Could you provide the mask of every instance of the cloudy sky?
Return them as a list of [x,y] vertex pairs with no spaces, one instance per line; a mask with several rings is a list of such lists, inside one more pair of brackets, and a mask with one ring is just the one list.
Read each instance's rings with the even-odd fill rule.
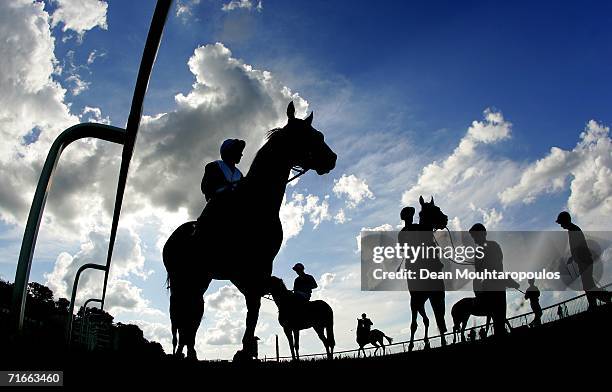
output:
[[[418,195],[434,196],[457,230],[481,221],[490,229],[558,230],[553,221],[559,211],[567,208],[584,229],[609,230],[612,207],[612,142],[610,138],[612,90],[611,5],[605,2],[582,2],[573,6],[556,3],[424,2],[315,1],[185,0],[173,4],[145,103],[143,121],[132,164],[108,290],[108,308],[118,321],[138,323],[149,337],[170,348],[168,301],[159,249],[175,226],[198,215],[205,203],[199,189],[204,163],[218,158],[218,145],[229,136],[248,140],[242,167],[245,173],[267,130],[284,124],[286,104],[293,99],[299,116],[314,110],[314,123],[339,156],[337,168],[325,177],[308,174],[288,188],[281,213],[286,242],[275,261],[274,274],[292,283],[291,265],[300,260],[321,284],[314,297],[326,299],[335,308],[337,349],[354,348],[354,319],[366,311],[376,326],[397,339],[406,339],[410,320],[408,293],[360,293],[359,262],[355,238],[363,228],[392,228],[398,225],[401,206],[417,204]],[[39,173],[51,142],[64,129],[83,120],[125,126],[138,66],[153,9],[153,1],[45,0],[0,1],[0,179],[0,277],[13,281],[24,224]],[[121,148],[98,141],[81,141],[69,147],[63,156],[46,207],[30,279],[48,284],[58,296],[68,296],[76,270],[85,262],[104,263]],[[229,358],[237,348],[244,327],[244,301],[230,283],[216,281],[207,292],[205,317],[197,339],[200,358]],[[257,333],[262,340],[261,354],[273,354],[273,335],[280,334],[274,305],[265,300]],[[79,300],[101,295],[102,273],[90,272],[82,277]],[[303,333],[302,353],[323,351],[312,331]],[[234,263],[248,262],[248,250],[237,247]],[[520,311],[517,295],[508,293],[512,311]],[[546,304],[563,294],[546,293],[541,301]],[[280,352],[289,353],[283,337]]]

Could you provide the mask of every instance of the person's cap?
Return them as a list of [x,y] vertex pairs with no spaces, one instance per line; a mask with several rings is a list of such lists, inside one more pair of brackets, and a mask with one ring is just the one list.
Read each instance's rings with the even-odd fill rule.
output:
[[301,263],[296,263],[292,269],[295,271],[302,270],[304,270],[304,265]]
[[407,206],[409,207],[406,207],[401,210],[400,217],[402,220],[406,220],[413,217],[415,213],[415,208],[413,207]]
[[558,214],[558,216],[556,220],[556,223],[562,224],[563,223],[569,223],[571,222],[571,218],[570,214],[566,211],[562,211],[562,212]]
[[241,151],[245,148],[246,144],[247,143],[243,140],[237,139],[226,139],[222,144],[220,148],[220,153],[223,154],[231,150],[236,150]]
[[480,223],[475,223],[469,230],[469,232],[478,232],[476,231],[486,232],[486,229],[484,225]]

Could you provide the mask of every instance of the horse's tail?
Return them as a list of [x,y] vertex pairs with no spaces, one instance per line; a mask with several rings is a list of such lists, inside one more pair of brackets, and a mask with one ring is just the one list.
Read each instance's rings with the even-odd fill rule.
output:
[[389,337],[385,335],[384,334],[384,338],[386,338],[389,344],[391,344],[393,340],[393,338]]

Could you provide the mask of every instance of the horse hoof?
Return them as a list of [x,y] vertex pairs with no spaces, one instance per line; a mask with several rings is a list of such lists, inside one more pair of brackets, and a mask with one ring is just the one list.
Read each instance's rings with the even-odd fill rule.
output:
[[191,361],[198,361],[197,355],[195,351],[191,352],[188,352],[186,358],[186,360]]
[[241,363],[254,362],[255,360],[253,356],[249,353],[244,350],[238,350],[235,354],[233,358],[233,362],[237,363]]

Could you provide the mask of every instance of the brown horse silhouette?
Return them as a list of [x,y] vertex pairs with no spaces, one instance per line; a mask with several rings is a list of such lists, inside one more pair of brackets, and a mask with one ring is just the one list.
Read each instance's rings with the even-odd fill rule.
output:
[[328,359],[332,359],[335,342],[333,328],[333,311],[327,303],[321,300],[309,301],[307,302],[287,289],[283,281],[273,275],[270,279],[270,293],[279,310],[279,321],[289,342],[292,358],[299,360],[299,331],[305,329],[313,328],[324,345]]
[[258,318],[262,295],[267,291],[266,283],[271,275],[273,261],[281,246],[283,235],[279,214],[291,168],[313,169],[320,175],[330,172],[335,166],[337,156],[325,142],[323,134],[312,127],[313,113],[305,119],[297,119],[292,101],[287,108],[288,123],[282,128],[270,131],[266,142],[257,153],[248,173],[234,192],[226,197],[213,199],[207,204],[198,222],[188,222],[176,228],[163,247],[163,259],[168,275],[168,283],[170,291],[170,316],[174,332],[178,332],[178,350],[187,345],[189,358],[196,358],[195,338],[204,310],[203,296],[212,280],[230,280],[245,297],[247,309],[246,326],[239,358],[252,359],[257,351],[254,333]]

